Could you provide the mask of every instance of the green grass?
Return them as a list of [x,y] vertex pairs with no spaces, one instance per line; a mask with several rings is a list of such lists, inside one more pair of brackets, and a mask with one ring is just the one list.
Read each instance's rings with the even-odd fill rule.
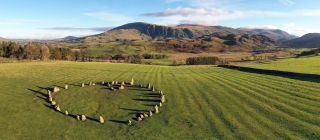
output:
[[[268,75],[254,74],[221,68],[204,66],[196,67],[178,67],[99,63],[51,62],[41,63],[13,63],[0,65],[0,115],[0,139],[320,139],[320,84],[315,82],[302,81]],[[134,111],[120,109],[120,108],[139,109],[147,109],[143,102],[136,102],[133,98],[143,93],[127,91],[118,98],[113,95],[107,96],[103,89],[90,87],[85,90],[80,90],[75,86],[65,93],[58,101],[64,110],[66,106],[71,110],[87,113],[94,116],[102,112],[107,120],[103,125],[93,121],[80,122],[73,118],[65,116],[47,107],[48,103],[43,99],[41,93],[45,93],[44,87],[57,85],[62,86],[67,83],[78,83],[93,81],[129,80],[133,77],[136,82],[146,84],[151,82],[158,88],[163,90],[166,95],[167,101],[164,107],[160,109],[160,114],[131,127],[110,120],[123,120]],[[83,103],[87,104],[88,108],[76,108]]]
[[303,73],[318,74],[320,74],[320,56],[316,56],[318,57],[312,57],[296,58],[282,59],[263,64],[253,64],[247,65],[247,66],[255,68],[267,69],[274,70],[286,71]]
[[[82,88],[78,84],[72,86],[67,90],[63,90],[56,95],[54,99],[60,107],[62,112],[66,110],[73,115],[78,115],[84,114],[88,117],[95,119],[97,121],[99,120],[99,116],[103,116],[103,117],[118,123],[127,121],[132,119],[133,112],[144,112],[153,111],[153,105],[158,104],[157,100],[160,100],[160,97],[155,95],[149,95],[151,91],[145,88],[132,87],[128,87],[124,90],[118,91],[111,91],[104,86],[100,85],[93,86],[89,86]],[[117,125],[116,123],[112,123],[109,127],[112,125]],[[148,101],[142,101],[146,99]]]
[[143,58],[142,63],[146,64],[157,65],[168,65],[166,66],[171,65],[172,65],[174,60],[167,58],[169,59],[144,59]]

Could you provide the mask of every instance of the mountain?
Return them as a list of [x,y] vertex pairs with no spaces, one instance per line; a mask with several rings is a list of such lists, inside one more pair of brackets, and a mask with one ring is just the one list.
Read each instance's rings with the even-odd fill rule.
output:
[[287,41],[283,43],[283,46],[293,48],[320,48],[320,33],[311,33],[307,34],[299,38],[294,39]]
[[145,40],[166,39],[170,38],[181,39],[193,39],[208,35],[215,33],[236,34],[253,34],[264,35],[273,39],[277,41],[282,40],[287,40],[295,37],[283,31],[279,30],[254,29],[236,29],[227,27],[219,26],[213,26],[191,25],[187,24],[175,26],[164,26],[160,25],[141,22],[137,22],[135,23],[131,23],[120,26],[108,31],[101,34],[85,37],[79,40],[83,42],[107,42],[119,40]]
[[71,41],[75,41],[80,38],[72,36],[68,36],[66,37],[57,39],[54,41],[67,41],[65,42]]
[[7,39],[0,37],[0,41],[7,41]]
[[255,34],[262,35],[266,36],[276,41],[277,42],[282,42],[293,39],[297,38],[297,36],[292,35],[284,31],[277,29],[257,29],[243,28],[239,28],[239,30],[245,31],[251,34]]

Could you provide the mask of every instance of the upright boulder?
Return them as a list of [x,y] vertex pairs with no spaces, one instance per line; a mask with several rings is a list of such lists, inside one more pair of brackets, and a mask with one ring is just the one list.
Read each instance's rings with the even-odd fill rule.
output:
[[65,87],[66,91],[68,89],[68,85],[65,85],[64,89]]
[[131,126],[132,125],[132,121],[130,120],[128,120],[127,123],[128,126]]
[[99,118],[100,123],[103,124],[105,121],[103,117],[101,115]]
[[159,113],[159,108],[157,104],[154,108],[154,113],[157,114]]
[[49,98],[52,97],[51,92],[50,90],[47,90],[48,96]]
[[86,120],[86,116],[85,115],[81,115],[81,121],[85,121]]
[[60,90],[60,88],[56,87],[54,87],[53,90],[53,92],[59,92]]
[[60,113],[61,110],[59,106],[60,105],[56,105],[55,107],[56,111],[59,111]]
[[161,102],[164,103],[165,101],[165,95],[162,95],[161,98]]
[[122,85],[118,88],[121,90],[122,90],[126,88]]
[[132,78],[130,82],[131,87],[133,84],[134,86],[134,79]]
[[67,116],[69,115],[69,114],[67,110],[65,112],[66,117]]

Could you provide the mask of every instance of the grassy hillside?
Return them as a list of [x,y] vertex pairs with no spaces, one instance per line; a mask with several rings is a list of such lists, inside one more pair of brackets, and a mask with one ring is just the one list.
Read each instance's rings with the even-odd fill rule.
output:
[[[320,139],[320,83],[301,81],[272,76],[248,73],[220,68],[212,67],[177,67],[98,63],[52,62],[44,63],[13,63],[0,65],[0,114],[0,139],[216,139]],[[84,95],[76,94],[80,97],[64,96],[72,99],[61,99],[69,102],[76,99],[85,103],[93,110],[99,110],[101,106],[111,109],[105,112],[107,117],[104,126],[92,121],[80,122],[75,119],[67,117],[48,108],[41,93],[45,93],[44,87],[56,85],[62,86],[66,83],[79,83],[92,81],[113,80],[129,80],[133,77],[138,82],[145,84],[151,82],[158,88],[162,89],[166,95],[167,103],[160,110],[160,114],[131,127],[113,120],[123,121],[116,113],[130,116],[136,110],[145,109],[141,106],[127,106],[133,99],[125,97],[115,105],[110,102],[103,102],[101,98],[96,97],[98,90],[92,91],[92,98],[83,89]],[[100,100],[94,103],[90,100]],[[122,111],[121,108],[129,108]]]
[[246,66],[257,68],[268,69],[273,70],[277,70],[286,71],[303,73],[320,74],[320,58],[319,56],[317,57],[311,57],[297,58],[283,59],[275,61],[269,62],[271,63],[259,64],[252,64]]
[[283,46],[285,46],[291,48],[320,48],[320,39],[319,41],[320,37],[320,33],[310,33],[308,34],[307,34],[299,38],[294,39],[283,42]]

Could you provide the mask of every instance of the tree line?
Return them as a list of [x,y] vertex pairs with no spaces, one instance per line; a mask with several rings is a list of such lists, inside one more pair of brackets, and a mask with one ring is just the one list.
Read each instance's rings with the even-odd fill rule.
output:
[[72,49],[67,47],[55,46],[53,44],[41,43],[32,43],[32,42],[25,44],[21,44],[14,42],[0,42],[0,57],[22,60],[56,60],[79,61],[106,61],[117,62],[138,63],[142,63],[142,59],[161,59],[169,57],[163,54],[134,54],[130,55],[116,54],[112,56],[98,57],[94,57],[90,55],[90,51],[85,47],[78,49]]
[[11,58],[17,59],[20,60],[26,59],[31,60],[74,60],[75,58],[75,54],[72,50],[68,48],[58,47],[53,47],[49,45],[37,43],[29,43],[22,45],[15,42],[1,42],[0,45],[0,57]]
[[225,60],[221,59],[217,57],[191,57],[186,59],[186,64],[189,65],[218,65],[227,64],[229,63]]

